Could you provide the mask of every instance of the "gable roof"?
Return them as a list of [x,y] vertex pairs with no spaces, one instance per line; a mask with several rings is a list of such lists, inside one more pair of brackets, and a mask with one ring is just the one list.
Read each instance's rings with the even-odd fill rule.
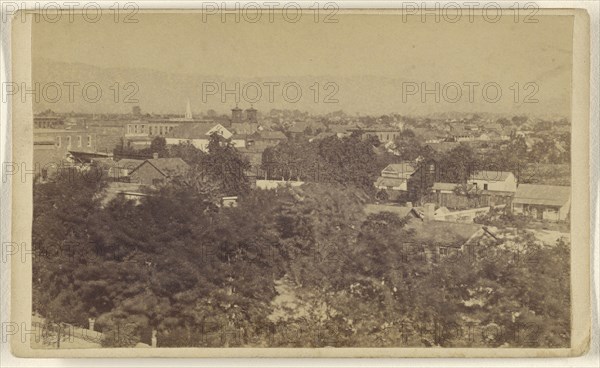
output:
[[517,189],[513,202],[515,204],[526,204],[558,206],[563,206],[570,200],[571,188],[570,186],[556,186],[548,185],[526,184],[520,184]]
[[246,122],[241,122],[243,123],[231,123],[231,124],[230,128],[237,134],[251,134],[257,131],[258,131],[258,124],[254,124]]
[[199,138],[207,138],[211,130],[216,127],[220,127],[219,128],[229,132],[229,131],[220,124],[212,122],[204,123],[194,123],[182,124],[175,127],[165,137],[178,138],[192,139]]
[[413,163],[409,162],[401,162],[403,163],[390,164],[383,169],[382,172],[391,172],[405,174],[411,175],[412,174],[416,171],[415,165]]
[[150,165],[157,169],[159,172],[165,176],[170,176],[173,174],[180,174],[188,169],[189,165],[184,161],[180,158],[166,158],[148,159],[134,169],[131,173],[135,172],[141,167],[146,164]]
[[139,166],[144,162],[144,160],[132,159],[122,159],[118,161],[113,163],[111,167],[122,169],[126,169],[131,171],[135,169]]
[[404,178],[388,178],[379,176],[378,178],[374,184],[376,187],[396,187],[400,186],[408,180]]

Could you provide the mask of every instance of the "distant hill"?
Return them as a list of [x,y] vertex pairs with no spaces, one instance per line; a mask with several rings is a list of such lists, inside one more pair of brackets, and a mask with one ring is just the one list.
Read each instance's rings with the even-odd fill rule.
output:
[[[214,83],[221,89],[234,89],[235,83],[240,83],[240,90],[247,85],[245,99],[243,94],[239,106],[244,109],[250,107],[250,100],[255,99],[257,90],[251,83],[260,85],[261,98],[253,106],[264,112],[274,109],[296,109],[313,113],[325,113],[342,110],[349,114],[382,114],[397,113],[405,115],[420,115],[456,117],[474,113],[500,114],[509,116],[522,114],[551,116],[568,115],[568,111],[561,111],[562,101],[547,101],[540,98],[541,103],[514,105],[507,86],[501,101],[495,104],[486,103],[481,97],[479,103],[469,103],[466,94],[458,103],[449,103],[442,100],[437,104],[431,95],[424,104],[419,94],[407,97],[406,102],[402,101],[402,82],[412,82],[408,77],[386,78],[374,76],[338,77],[318,75],[301,77],[278,76],[255,78],[250,77],[239,78],[216,75],[200,75],[165,72],[141,68],[105,68],[85,64],[58,62],[46,59],[34,59],[32,67],[32,79],[43,87],[53,82],[61,85],[62,96],[57,99],[55,89],[47,86],[45,96],[34,107],[35,112],[51,109],[58,112],[113,113],[129,113],[133,105],[139,105],[143,112],[163,114],[168,113],[185,113],[186,99],[190,99],[193,112],[198,113],[213,109],[220,113],[228,113],[235,104],[233,94],[225,95],[218,93],[207,98],[206,103],[202,102],[202,83]],[[97,102],[88,102],[82,96],[82,89],[88,83],[97,83],[103,93]],[[283,85],[294,81],[302,93],[297,97],[297,89],[290,85],[287,95],[283,95]],[[63,83],[78,82],[73,88],[74,94],[73,101],[69,101],[69,88]],[[87,97],[93,100],[96,96],[95,85],[89,85]],[[280,83],[273,87],[273,102],[269,101],[269,83]],[[567,89],[564,98],[571,98]],[[126,88],[126,83],[135,83]]]

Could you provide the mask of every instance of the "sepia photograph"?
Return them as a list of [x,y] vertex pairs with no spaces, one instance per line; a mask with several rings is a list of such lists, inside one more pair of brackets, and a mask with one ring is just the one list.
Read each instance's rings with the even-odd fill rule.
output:
[[422,8],[416,3],[403,9],[349,10],[330,2],[313,8],[293,3],[269,9],[246,3],[231,5],[204,2],[201,9],[147,10],[128,3],[109,8],[61,9],[43,6],[27,11],[12,8],[12,80],[1,87],[12,106],[12,158],[4,163],[3,180],[12,183],[12,239],[3,249],[2,261],[12,263],[12,313],[19,316],[6,331],[18,355],[43,357],[124,356],[156,357],[245,356],[367,357],[432,356],[571,356],[586,353],[590,338],[589,67],[589,19],[585,11],[535,8]]

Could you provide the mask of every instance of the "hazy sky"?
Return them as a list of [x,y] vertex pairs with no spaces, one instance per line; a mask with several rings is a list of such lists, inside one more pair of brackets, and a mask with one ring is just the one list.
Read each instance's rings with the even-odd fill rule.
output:
[[[489,23],[476,15],[472,24],[465,15],[456,23],[445,22],[435,23],[432,16],[424,24],[419,16],[404,19],[399,15],[336,15],[338,23],[315,23],[312,13],[304,12],[299,23],[284,22],[281,13],[276,11],[272,24],[264,12],[260,22],[252,23],[242,20],[238,23],[229,15],[223,24],[219,15],[209,15],[204,20],[201,14],[137,14],[138,24],[115,23],[111,13],[104,14],[98,23],[85,22],[81,16],[76,15],[73,23],[65,15],[56,23],[42,22],[34,23],[32,57],[72,63],[82,63],[105,68],[144,68],[171,73],[207,75],[248,80],[278,76],[297,77],[326,76],[352,79],[352,84],[359,84],[365,79],[381,77],[428,84],[439,82],[443,85],[452,82],[499,83],[504,97],[497,103],[491,105],[482,101],[436,106],[434,110],[440,109],[493,111],[514,108],[514,92],[508,88],[518,81],[522,93],[516,98],[521,101],[532,89],[524,91],[523,84],[534,81],[539,89],[535,94],[540,103],[517,107],[535,112],[569,113],[572,63],[572,17],[537,16],[538,23],[515,23],[512,14],[504,16],[498,23]],[[354,107],[357,111],[368,111],[371,105],[390,106],[401,98],[401,89],[396,93],[377,94],[377,105],[367,97],[373,91],[364,91],[364,100],[354,95],[348,108]],[[411,106],[409,110],[427,111],[427,107],[418,100],[420,106]],[[347,88],[356,94],[357,85]],[[355,106],[360,101],[365,101],[365,106]],[[338,95],[343,96],[343,84]],[[374,88],[366,82],[365,88]]]

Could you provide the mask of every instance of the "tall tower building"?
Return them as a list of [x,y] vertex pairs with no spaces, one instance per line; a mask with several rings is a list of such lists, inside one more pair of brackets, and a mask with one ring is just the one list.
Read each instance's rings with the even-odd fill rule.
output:
[[257,123],[257,110],[253,108],[252,104],[251,107],[248,109],[246,109],[246,120],[251,123]]
[[241,123],[243,119],[242,112],[244,111],[238,107],[236,103],[236,107],[231,110],[232,112],[232,123]]

